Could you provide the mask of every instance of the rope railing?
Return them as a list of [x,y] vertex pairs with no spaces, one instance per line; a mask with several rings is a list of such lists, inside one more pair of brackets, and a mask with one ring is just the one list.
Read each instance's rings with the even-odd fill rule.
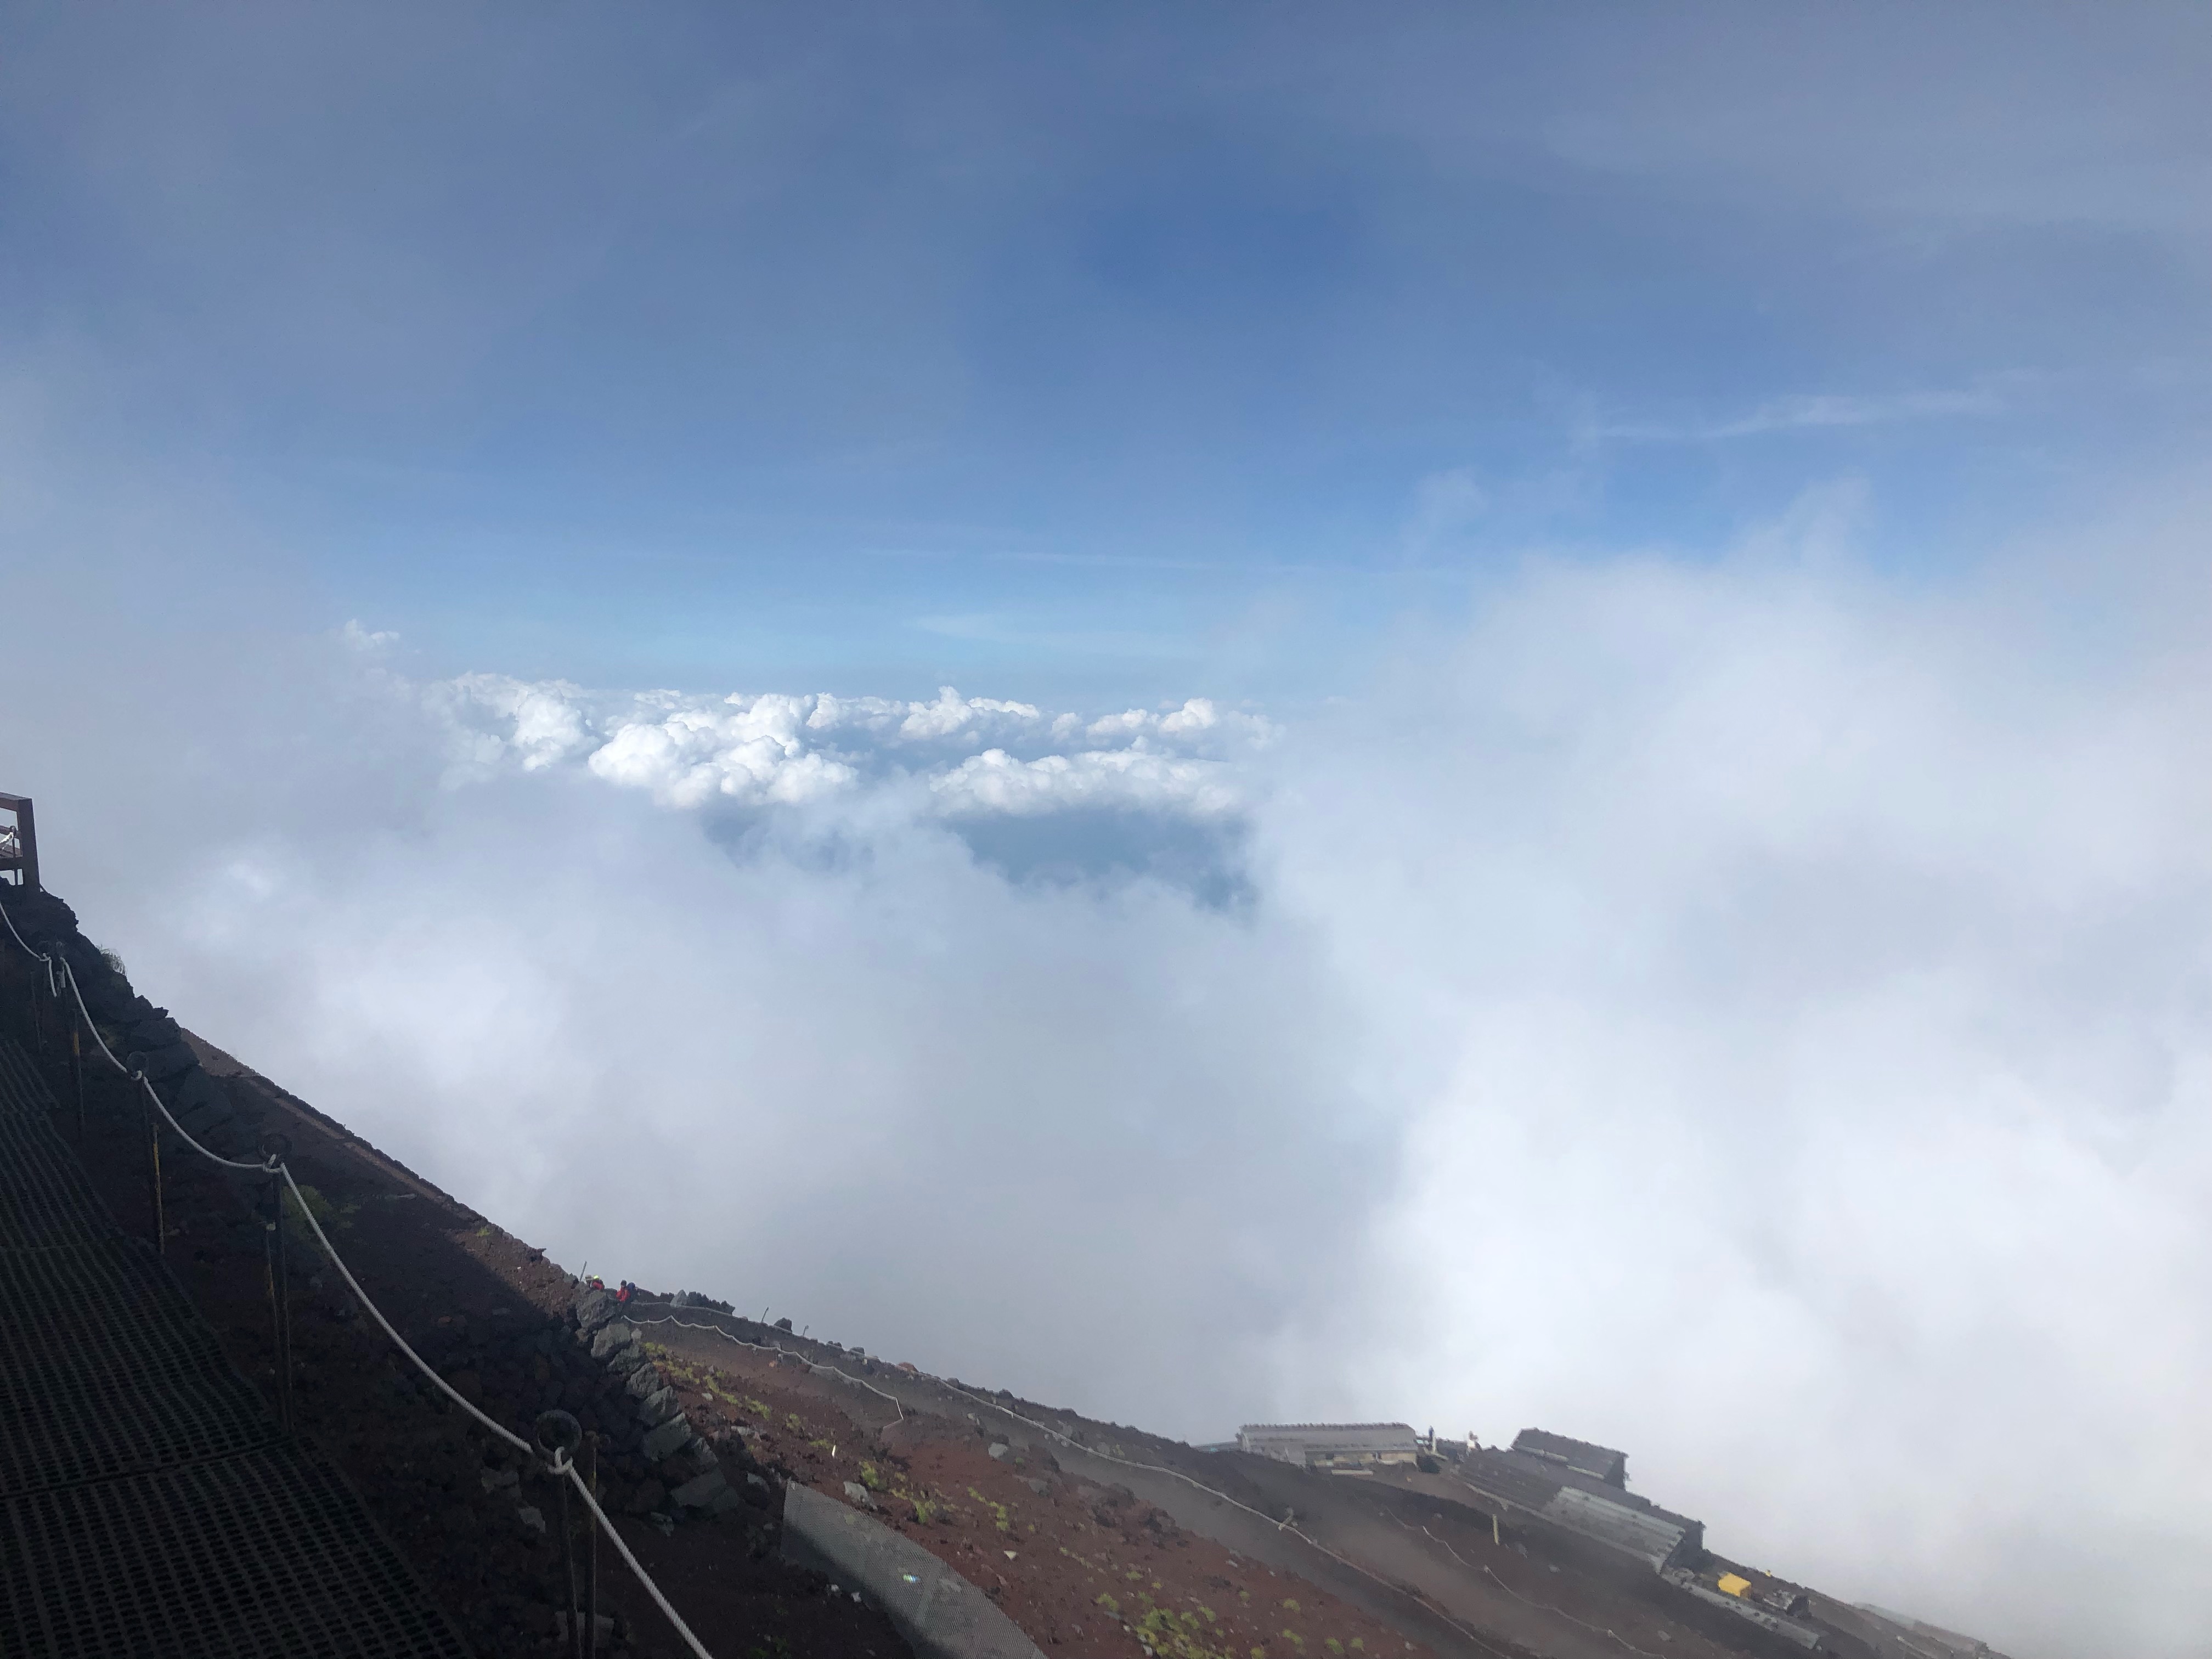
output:
[[[61,951],[40,951],[23,939],[4,904],[0,904],[0,919],[18,947],[42,966],[49,996],[58,1000],[62,986],[67,987],[82,1024],[110,1066],[139,1088],[173,1133],[188,1147],[212,1164],[229,1170],[282,1180],[302,1219],[347,1286],[398,1350],[450,1401],[499,1440],[542,1465],[555,1480],[574,1486],[599,1531],[605,1532],[631,1572],[697,1659],[714,1659],[646,1571],[598,1503],[562,1445],[536,1447],[466,1400],[409,1344],[369,1297],[325,1235],[279,1151],[270,1150],[258,1164],[225,1158],[200,1143],[177,1120],[143,1071],[117,1058],[92,1018],[72,968]],[[569,1613],[572,1641],[584,1632],[573,1605]],[[596,1651],[596,1621],[586,1638]]]

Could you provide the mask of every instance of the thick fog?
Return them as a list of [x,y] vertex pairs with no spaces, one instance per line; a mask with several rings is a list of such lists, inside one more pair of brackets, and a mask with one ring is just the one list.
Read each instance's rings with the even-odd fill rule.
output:
[[1501,1437],[1531,1422],[1626,1447],[1636,1487],[1707,1521],[1716,1547],[2039,1655],[2197,1654],[2207,1618],[2212,1134],[2208,609],[2186,511],[2142,512],[2071,544],[2014,550],[2005,580],[1906,584],[1857,556],[1847,509],[1815,500],[1791,519],[1700,556],[1532,559],[1462,616],[1407,630],[1388,672],[1294,714],[1190,699],[1146,710],[1038,708],[971,686],[908,701],[760,686],[681,694],[427,672],[370,617],[262,646],[18,585],[4,784],[39,797],[47,878],[157,1001],[568,1264],[716,1294],[877,1352],[1196,1438],[1256,1419],[1358,1413]]

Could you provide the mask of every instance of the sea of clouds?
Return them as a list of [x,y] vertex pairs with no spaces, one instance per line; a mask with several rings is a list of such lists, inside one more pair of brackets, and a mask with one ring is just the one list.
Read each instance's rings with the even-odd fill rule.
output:
[[1883,576],[1788,525],[1711,560],[1533,561],[1461,617],[1411,629],[1379,678],[1295,714],[1195,697],[1140,709],[1059,710],[948,690],[917,701],[788,690],[625,692],[414,667],[406,642],[359,626],[256,654],[125,639],[22,682],[7,763],[40,796],[50,878],[157,1000],[571,1266],[708,1291],[881,1353],[1197,1438],[1269,1417],[1390,1416],[1498,1439],[1531,1422],[1627,1448],[1636,1487],[1706,1520],[1717,1549],[1971,1630],[2021,1655],[2202,1654],[2212,1529],[2212,660],[2202,581],[2156,526],[2116,536],[2109,562],[2045,561],[1935,588]]

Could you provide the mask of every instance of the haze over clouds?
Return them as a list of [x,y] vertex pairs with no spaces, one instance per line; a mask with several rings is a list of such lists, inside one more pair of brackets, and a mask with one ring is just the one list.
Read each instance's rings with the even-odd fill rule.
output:
[[56,9],[15,19],[0,65],[0,787],[38,797],[47,877],[156,1000],[570,1264],[708,1290],[878,1352],[1206,1439],[1254,1418],[1376,1414],[1499,1437],[1532,1421],[1626,1447],[1638,1488],[1706,1520],[1716,1547],[2045,1659],[2212,1656],[2212,1428],[2200,1403],[2212,1348],[2212,611],[2206,560],[2211,17],[2202,7],[1527,10],[785,11]]
[[[1425,630],[1382,684],[1287,726],[1202,702],[1095,717],[990,699],[597,694],[484,674],[410,680],[402,641],[333,633],[295,712],[324,726],[289,784],[254,775],[279,732],[208,732],[188,781],[40,757],[64,781],[53,878],[62,889],[115,812],[137,865],[91,884],[88,921],[187,1018],[558,1254],[787,1310],[817,1331],[1198,1437],[1257,1414],[1404,1413],[1493,1437],[1541,1417],[1632,1448],[1638,1477],[1783,1569],[1964,1623],[2030,1652],[2094,1652],[2082,1575],[2155,1575],[2172,1590],[2133,1615],[2136,1651],[2194,1652],[2212,1516],[2167,1497],[2212,1474],[2197,1382],[2209,1363],[2212,1168],[2212,866],[2201,741],[2212,704],[2203,596],[2167,526],[2109,531],[2097,574],[2057,564],[2009,591],[1911,591],[1852,559],[1832,507],[1818,502],[1713,561],[1534,562],[1458,627]],[[1236,902],[1146,854],[1178,823],[1239,876]],[[963,836],[994,814],[1031,817],[1066,857],[1012,864]],[[1140,761],[1162,770],[1112,797],[1124,814],[1102,830],[1082,769]],[[185,831],[153,854],[129,823],[151,782]],[[982,756],[1046,782],[1010,796],[969,787]],[[2080,623],[2084,600],[2130,619],[2124,649]]]

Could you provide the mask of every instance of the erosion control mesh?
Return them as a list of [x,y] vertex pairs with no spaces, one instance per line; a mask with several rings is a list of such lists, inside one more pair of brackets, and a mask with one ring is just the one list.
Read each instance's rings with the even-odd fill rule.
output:
[[0,1273],[0,1490],[10,1493],[240,1451],[270,1443],[278,1433],[259,1395],[235,1372],[175,1281],[139,1241],[114,1237],[86,1247],[38,1251],[27,1271]]
[[52,1097],[17,1044],[0,1036],[0,1656],[35,1654],[68,1659],[258,1659],[258,1656],[462,1659],[466,1651],[332,1467],[313,1452],[285,1441],[258,1394],[229,1365],[214,1334],[150,1247],[118,1230],[48,1119]]
[[117,1231],[94,1193],[78,1161],[45,1120],[0,1111],[0,1251],[25,1251],[91,1243],[114,1236]]
[[401,1562],[367,1524],[357,1501],[328,1465],[290,1446],[274,1446],[208,1462],[6,1499],[0,1565],[0,1652],[57,1656],[56,1659],[144,1656],[149,1659],[305,1659],[305,1656],[450,1656],[460,1659],[465,1650],[413,1586]]
[[0,1116],[25,1115],[52,1110],[55,1103],[49,1088],[13,1040],[0,1043]]

